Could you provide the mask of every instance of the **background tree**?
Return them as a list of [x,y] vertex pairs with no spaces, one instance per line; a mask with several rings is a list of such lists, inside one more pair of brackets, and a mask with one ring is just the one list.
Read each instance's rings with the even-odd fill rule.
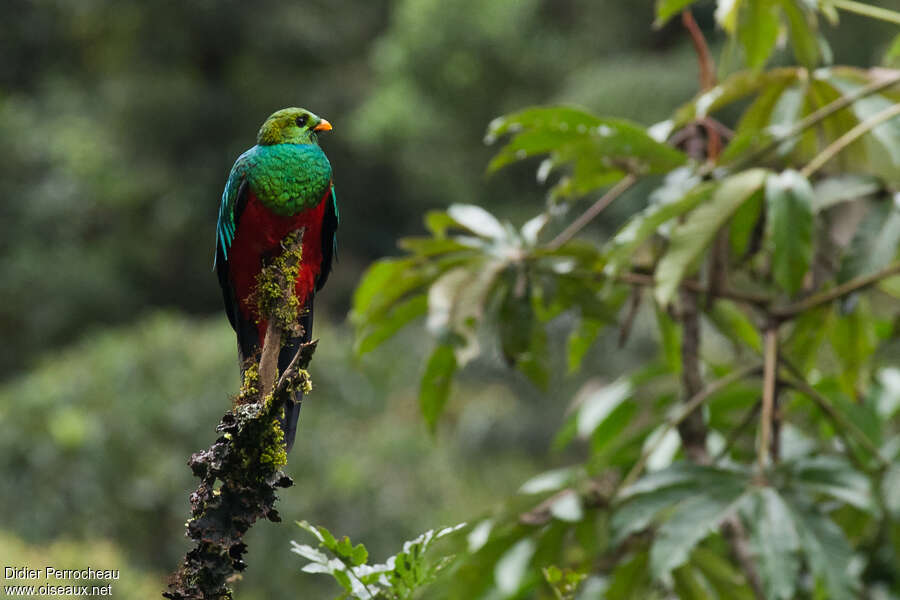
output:
[[[401,240],[406,256],[381,261],[371,268],[354,297],[359,352],[366,353],[421,315],[436,342],[422,376],[419,398],[424,417],[434,430],[446,404],[454,375],[491,345],[536,385],[545,389],[579,367],[596,340],[617,322],[620,346],[652,315],[661,356],[610,382],[589,382],[565,410],[571,415],[555,440],[559,448],[580,442],[580,460],[525,482],[506,512],[486,517],[471,528],[467,546],[448,578],[433,588],[431,597],[465,598],[538,596],[573,597],[581,579],[590,575],[578,597],[848,598],[899,593],[897,495],[896,368],[900,224],[900,71],[884,68],[861,69],[832,65],[831,47],[819,33],[820,21],[838,25],[841,10],[900,25],[900,14],[853,2],[719,1],[714,18],[728,37],[718,67],[686,1],[657,3],[657,27],[679,14],[698,56],[700,93],[650,128],[568,107],[532,108],[493,120],[485,140],[504,144],[488,166],[490,171],[539,155],[538,181],[553,181],[545,210],[517,228],[474,204],[458,204],[425,217],[430,236]],[[647,191],[616,233],[599,242],[575,237],[595,217],[640,181]],[[768,66],[781,40],[786,41],[795,65]],[[554,354],[552,337],[567,329],[565,361]],[[573,217],[580,197],[605,189],[597,201]]]
[[[576,463],[589,452],[570,423],[571,444],[554,443],[557,430],[573,415],[562,407],[658,356],[655,318],[648,290],[624,348],[617,347],[617,330],[596,337],[579,370],[566,376],[566,341],[577,314],[564,313],[547,325],[550,384],[545,392],[510,368],[488,328],[479,330],[480,356],[457,371],[433,439],[421,419],[416,388],[432,341],[410,326],[362,357],[354,356],[352,333],[344,318],[363,269],[377,257],[399,253],[394,240],[420,232],[422,213],[463,201],[487,207],[500,222],[525,223],[536,211],[547,188],[533,179],[541,157],[510,164],[499,174],[485,178],[483,169],[498,148],[481,144],[487,122],[533,103],[567,103],[647,124],[665,120],[697,91],[696,54],[677,16],[660,29],[652,29],[653,1],[582,0],[490,1],[471,9],[465,3],[430,0],[336,1],[178,2],[13,0],[0,6],[5,28],[0,40],[0,172],[6,201],[0,203],[0,465],[0,525],[11,565],[65,549],[57,562],[78,566],[76,557],[97,548],[97,561],[124,569],[116,596],[145,599],[144,589],[158,590],[189,544],[179,537],[194,484],[183,458],[214,441],[213,424],[238,386],[232,335],[223,318],[212,266],[212,232],[222,182],[245,140],[271,110],[296,103],[320,110],[337,128],[327,142],[346,199],[339,267],[318,301],[316,336],[322,340],[311,368],[316,397],[305,405],[297,456],[285,469],[296,482],[278,505],[285,522],[301,518],[364,542],[376,565],[430,528],[491,517],[500,531],[503,516],[529,511],[536,499],[513,494],[533,474]],[[249,533],[250,567],[235,585],[238,598],[327,597],[341,588],[327,578],[301,573],[289,542],[317,543],[291,525],[262,524]],[[817,30],[842,64],[866,67],[881,63],[898,31],[894,24],[841,10],[839,27],[821,19]],[[642,178],[586,226],[583,240],[605,240],[646,203],[660,176]],[[691,5],[716,59],[742,47],[717,31],[715,1]],[[664,403],[676,390],[672,377],[654,379],[660,395],[641,386],[639,396]],[[580,199],[540,235],[544,244],[587,205]],[[793,64],[783,24],[769,66]],[[728,352],[710,326],[703,324],[704,356]],[[720,109],[719,120],[733,125],[745,100]],[[896,379],[877,371],[875,382],[890,394]],[[738,63],[716,60],[721,81]],[[522,588],[522,595],[553,592],[539,586]],[[449,545],[470,531],[439,539]],[[759,393],[755,379],[743,393]],[[485,312],[488,327],[499,313]],[[870,3],[895,8],[892,0]]]

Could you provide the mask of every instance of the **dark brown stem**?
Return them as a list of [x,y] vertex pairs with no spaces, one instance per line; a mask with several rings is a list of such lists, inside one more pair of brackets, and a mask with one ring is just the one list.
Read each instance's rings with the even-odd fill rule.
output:
[[[682,387],[686,404],[693,397],[701,393],[703,386],[699,360],[700,338],[700,324],[697,297],[692,292],[683,291],[681,295],[681,311],[680,318],[683,329],[681,350],[682,364]],[[704,465],[710,461],[706,448],[706,436],[707,430],[701,409],[697,407],[688,414],[678,427],[684,449],[691,460]]]
[[722,532],[730,544],[734,558],[741,568],[757,600],[766,600],[766,594],[747,542],[747,534],[738,516],[731,516],[724,521],[721,528]]

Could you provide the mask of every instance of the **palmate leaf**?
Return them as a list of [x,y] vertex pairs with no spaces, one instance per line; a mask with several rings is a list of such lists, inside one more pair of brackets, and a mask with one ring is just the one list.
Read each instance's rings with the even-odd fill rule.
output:
[[680,151],[651,137],[640,125],[621,119],[597,117],[579,109],[568,107],[538,107],[495,119],[490,125],[486,138],[489,144],[502,136],[511,134],[511,138],[490,163],[488,170],[493,171],[512,163],[533,156],[550,155],[549,161],[542,164],[541,175],[544,179],[550,170],[566,165],[572,165],[571,174],[556,188],[556,193],[567,196],[583,194],[615,182],[626,173],[650,174],[667,172],[687,162],[687,157]]
[[669,467],[649,474],[620,492],[621,505],[614,512],[613,523],[616,539],[621,539],[626,535],[657,520],[661,521],[656,531],[650,554],[651,571],[654,577],[661,577],[686,562],[695,546],[717,527],[725,517],[733,513],[745,499],[749,487],[750,477],[745,471],[681,463],[675,463]]
[[729,177],[722,181],[713,193],[711,198],[688,215],[685,221],[676,226],[672,232],[668,250],[657,266],[655,273],[656,286],[655,297],[662,306],[668,305],[682,280],[697,263],[702,253],[712,240],[720,228],[724,226],[738,208],[754,194],[763,184],[768,172],[762,169],[751,169]]
[[769,487],[764,487],[752,492],[750,505],[745,512],[747,521],[751,526],[751,541],[754,547],[761,579],[766,590],[766,597],[775,600],[789,600],[794,598],[800,567],[799,553],[800,547],[799,538],[790,509],[777,491]]
[[829,518],[807,503],[788,497],[788,504],[799,537],[801,550],[805,556],[816,579],[822,582],[827,593],[826,597],[832,600],[849,600],[857,598],[857,591],[860,586],[858,577],[852,574],[849,569],[853,555],[852,549],[840,528]]

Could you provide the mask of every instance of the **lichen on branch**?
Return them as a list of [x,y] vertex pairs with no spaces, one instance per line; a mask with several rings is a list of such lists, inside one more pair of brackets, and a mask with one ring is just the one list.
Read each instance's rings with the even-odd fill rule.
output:
[[257,520],[264,519],[277,522],[281,520],[274,506],[277,499],[276,490],[292,486],[294,482],[280,470],[287,462],[281,420],[286,400],[298,389],[311,390],[311,384],[307,368],[316,347],[315,341],[302,345],[284,372],[278,375],[277,364],[282,336],[286,331],[292,336],[303,334],[298,321],[300,305],[293,291],[300,262],[303,230],[288,235],[282,243],[283,252],[266,265],[259,277],[254,299],[268,325],[260,360],[245,367],[240,391],[231,409],[225,414],[215,430],[221,434],[210,448],[192,455],[188,464],[200,483],[191,496],[191,516],[186,524],[188,537],[194,541],[194,546],[186,555],[181,567],[170,577],[168,589],[163,596],[172,600],[223,600],[232,598],[230,584],[235,574],[247,568],[243,558],[248,549],[242,537]]

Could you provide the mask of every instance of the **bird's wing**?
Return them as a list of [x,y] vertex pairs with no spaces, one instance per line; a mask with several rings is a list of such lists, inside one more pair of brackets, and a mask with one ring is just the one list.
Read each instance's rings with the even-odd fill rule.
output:
[[229,175],[221,201],[216,228],[216,250],[214,265],[222,292],[226,313],[232,326],[236,331],[241,328],[238,310],[238,304],[230,277],[228,253],[234,238],[238,222],[246,204],[248,195],[248,185],[246,174],[248,163],[245,152],[235,163]]
[[218,213],[216,229],[216,262],[218,262],[220,253],[226,260],[237,229],[237,223],[246,201],[246,193],[247,173],[253,162],[254,147],[238,157],[231,170],[222,195]]
[[337,239],[336,232],[340,222],[340,214],[334,187],[333,183],[331,183],[328,196],[323,200],[326,204],[323,217],[321,238],[322,248],[322,263],[319,276],[316,285],[316,289],[319,290],[324,286],[332,267],[332,262],[337,258]]

